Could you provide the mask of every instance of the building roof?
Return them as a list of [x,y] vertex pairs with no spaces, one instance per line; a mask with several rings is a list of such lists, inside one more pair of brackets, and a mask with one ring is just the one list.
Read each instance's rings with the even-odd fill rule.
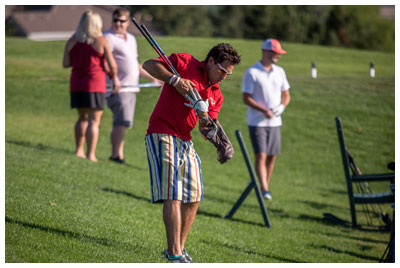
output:
[[[71,37],[75,31],[81,17],[81,16],[85,11],[90,10],[99,14],[103,21],[103,31],[107,30],[111,27],[112,13],[119,6],[106,6],[84,5],[60,5],[56,6],[52,6],[49,10],[17,11],[12,14],[12,18],[19,28],[19,31],[28,38],[34,40],[65,40]],[[132,23],[128,27],[127,31],[135,35],[140,35],[140,33]]]
[[384,18],[391,19],[395,19],[395,6],[393,5],[382,5],[384,6],[380,6],[380,15]]

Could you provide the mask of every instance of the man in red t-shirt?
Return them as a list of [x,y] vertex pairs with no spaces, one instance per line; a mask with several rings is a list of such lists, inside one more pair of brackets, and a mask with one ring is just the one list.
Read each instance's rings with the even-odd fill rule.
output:
[[[223,102],[223,97],[218,84],[233,72],[234,66],[240,63],[240,57],[234,48],[228,44],[218,44],[211,49],[203,62],[186,53],[173,54],[168,58],[182,78],[178,79],[160,59],[150,59],[143,64],[143,68],[156,78],[165,82],[160,97],[150,118],[146,136],[146,147],[150,172],[150,179],[152,199],[152,203],[164,202],[163,217],[167,235],[168,249],[162,253],[172,262],[190,262],[191,258],[184,247],[185,241],[195,218],[200,201],[203,200],[203,189],[200,159],[193,146],[190,133],[195,127],[200,117],[199,126],[200,130],[212,126],[211,119],[216,121]],[[193,89],[197,90],[201,98],[208,103],[208,111],[191,108],[185,96]]]

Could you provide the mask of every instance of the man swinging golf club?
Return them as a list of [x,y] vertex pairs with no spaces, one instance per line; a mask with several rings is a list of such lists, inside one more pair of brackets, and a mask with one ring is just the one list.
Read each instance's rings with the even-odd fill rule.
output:
[[[240,63],[240,57],[234,48],[228,44],[218,44],[211,49],[204,61],[199,61],[191,55],[186,53],[173,54],[166,60],[161,57],[149,60],[143,63],[143,68],[156,78],[165,82],[163,89],[150,119],[145,140],[149,166],[152,199],[153,203],[163,203],[163,218],[166,230],[168,249],[163,252],[170,262],[191,262],[192,260],[185,248],[185,242],[195,218],[199,204],[203,197],[203,191],[201,167],[200,159],[193,146],[190,133],[199,121],[199,128],[202,134],[217,147],[218,159],[222,164],[233,156],[233,149],[221,126],[217,120],[223,101],[223,97],[218,84],[233,72],[234,66]],[[173,64],[172,69],[167,62]]]

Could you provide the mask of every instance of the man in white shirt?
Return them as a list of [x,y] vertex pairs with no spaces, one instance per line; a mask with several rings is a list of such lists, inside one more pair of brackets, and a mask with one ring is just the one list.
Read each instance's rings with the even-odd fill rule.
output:
[[[113,114],[113,128],[111,134],[112,154],[109,159],[121,164],[125,163],[124,156],[124,141],[126,129],[133,126],[134,115],[136,100],[136,94],[141,90],[138,86],[139,82],[139,76],[144,77],[159,84],[158,80],[154,78],[143,69],[141,64],[139,64],[138,59],[137,45],[135,37],[126,31],[130,23],[130,12],[122,8],[117,8],[113,13],[112,27],[104,33],[110,45],[111,50],[118,66],[118,76],[122,85],[121,89],[117,92],[114,91],[106,93],[107,103]],[[112,84],[112,82],[107,76],[107,85]]]
[[255,154],[255,161],[256,171],[262,186],[262,192],[265,199],[273,199],[269,188],[270,182],[273,171],[276,158],[280,153],[281,145],[281,135],[280,128],[282,124],[281,115],[290,102],[289,86],[284,69],[276,64],[281,55],[287,52],[282,49],[278,40],[274,39],[266,39],[262,45],[262,60],[248,68],[243,77],[242,89],[244,102],[247,106],[247,116],[246,120],[249,127],[250,136]]

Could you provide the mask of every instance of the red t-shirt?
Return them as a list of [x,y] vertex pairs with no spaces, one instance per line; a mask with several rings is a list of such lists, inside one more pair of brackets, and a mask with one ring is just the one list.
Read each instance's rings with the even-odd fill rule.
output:
[[74,46],[69,53],[71,58],[72,69],[70,81],[70,92],[106,92],[106,75],[104,67],[104,53],[100,53],[92,47],[92,45],[77,42]]
[[[184,105],[184,103],[189,103],[183,96],[179,94],[175,87],[165,83],[158,101],[150,118],[147,134],[156,133],[173,135],[183,140],[192,140],[190,133],[196,125],[198,118],[195,114],[194,110]],[[209,114],[212,119],[217,119],[223,102],[223,96],[217,83],[208,87],[208,81],[205,69],[205,61],[201,62],[189,54],[183,53],[170,55],[169,59],[183,79],[188,79],[196,84],[196,88],[203,100],[209,99]]]

